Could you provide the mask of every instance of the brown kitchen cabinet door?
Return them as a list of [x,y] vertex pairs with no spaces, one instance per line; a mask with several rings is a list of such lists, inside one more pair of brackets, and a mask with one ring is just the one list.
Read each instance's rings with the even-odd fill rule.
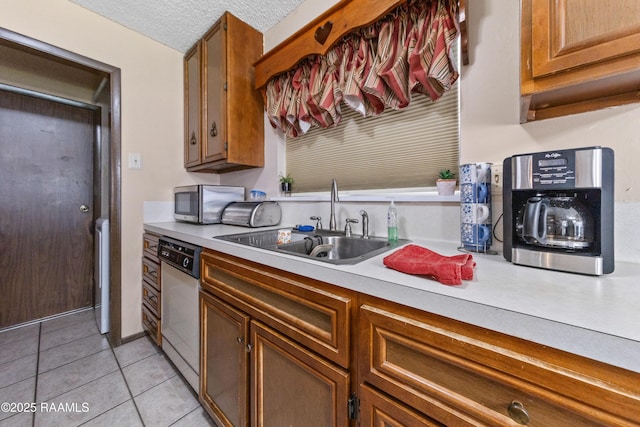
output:
[[640,52],[640,3],[636,0],[611,0],[604,2],[589,0],[566,0],[553,2],[546,0],[533,0],[532,20],[536,25],[532,25],[533,51],[533,74],[534,78],[607,60],[634,52]]
[[252,378],[251,382],[252,394],[252,427],[267,426],[315,427],[349,426],[347,407],[350,378],[349,372],[336,366],[270,328],[256,321],[251,321],[251,342],[253,346],[251,353]]
[[203,75],[202,86],[202,92],[205,104],[202,113],[202,117],[204,129],[203,140],[203,162],[210,162],[225,159],[227,155],[225,144],[227,137],[226,97],[225,90],[227,72],[226,47],[227,31],[223,28],[227,25],[224,19],[217,22],[207,33],[203,38],[202,45],[202,71]]
[[590,0],[521,0],[521,101],[520,122],[524,122],[562,116],[615,106],[638,102],[637,90],[640,83],[640,2],[633,0],[594,1]]
[[264,108],[261,95],[254,87],[253,63],[262,56],[263,38],[261,33],[232,15],[226,12],[205,34],[185,56],[185,167],[192,172],[223,173],[243,169],[264,166]]
[[200,120],[201,104],[201,62],[200,58],[201,42],[197,42],[185,55],[184,64],[184,94],[185,98],[184,102],[185,108],[185,145],[184,162],[186,168],[201,164],[201,155],[202,129]]
[[248,362],[247,339],[249,324],[249,316],[230,306],[209,294],[200,291],[201,335],[200,398],[204,407],[218,425],[239,427],[248,425]]

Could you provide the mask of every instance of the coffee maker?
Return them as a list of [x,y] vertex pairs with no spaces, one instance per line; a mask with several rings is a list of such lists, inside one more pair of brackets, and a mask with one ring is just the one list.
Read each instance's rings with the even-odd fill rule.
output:
[[548,269],[594,275],[608,274],[614,271],[614,154],[612,149],[599,147],[582,148],[516,155],[504,160],[503,167],[504,256],[506,260],[517,264]]

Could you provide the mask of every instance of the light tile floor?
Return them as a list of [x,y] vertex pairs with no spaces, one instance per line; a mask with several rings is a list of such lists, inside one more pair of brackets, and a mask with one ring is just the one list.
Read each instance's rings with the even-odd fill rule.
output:
[[[108,341],[97,329],[93,310],[87,310],[0,333],[0,405],[0,427],[91,426],[144,426],[155,427],[159,426],[194,427],[215,425],[202,408],[195,394],[162,353],[146,336],[115,348],[111,347]],[[17,413],[18,406],[34,404],[37,410]],[[13,403],[13,407],[6,408],[4,402]]]

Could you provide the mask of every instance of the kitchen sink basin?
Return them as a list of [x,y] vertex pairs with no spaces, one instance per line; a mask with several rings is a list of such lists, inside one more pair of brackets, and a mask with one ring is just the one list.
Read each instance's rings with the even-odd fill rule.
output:
[[292,230],[290,243],[278,244],[278,230],[267,230],[221,236],[216,236],[216,238],[232,242],[316,260],[334,264],[355,264],[405,244],[410,241],[402,239],[395,243],[391,243],[381,238],[372,237],[365,239],[358,236],[354,237],[347,237],[343,233],[323,230],[312,232],[300,232],[296,230]]

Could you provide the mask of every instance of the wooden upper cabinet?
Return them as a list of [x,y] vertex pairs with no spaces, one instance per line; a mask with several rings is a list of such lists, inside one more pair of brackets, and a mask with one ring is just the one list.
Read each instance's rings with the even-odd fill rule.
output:
[[222,173],[241,169],[264,166],[264,110],[261,96],[254,88],[254,71],[252,65],[263,52],[263,34],[226,12],[185,56],[185,166],[188,171]]
[[640,101],[637,93],[640,88],[640,3],[636,0],[612,0],[605,2],[589,0],[522,0],[521,59],[521,91],[522,99],[521,122],[560,116]]
[[227,81],[227,64],[225,48],[227,41],[227,32],[223,28],[224,23],[220,21],[207,32],[202,41],[203,74],[202,89],[205,105],[202,112],[202,119],[204,126],[203,162],[222,160],[226,157],[225,141],[227,141],[227,130],[224,124],[226,120],[226,98],[225,93]]
[[201,43],[197,42],[187,53],[184,60],[184,84],[185,106],[185,168],[199,165],[201,162],[201,146],[202,136],[200,111],[201,102],[200,59]]
[[539,77],[573,68],[596,63],[640,51],[640,3],[636,0],[616,0],[604,7],[601,2],[590,0],[568,0],[553,2],[546,0],[534,0],[533,19],[532,37],[534,41],[533,58],[533,77]]

